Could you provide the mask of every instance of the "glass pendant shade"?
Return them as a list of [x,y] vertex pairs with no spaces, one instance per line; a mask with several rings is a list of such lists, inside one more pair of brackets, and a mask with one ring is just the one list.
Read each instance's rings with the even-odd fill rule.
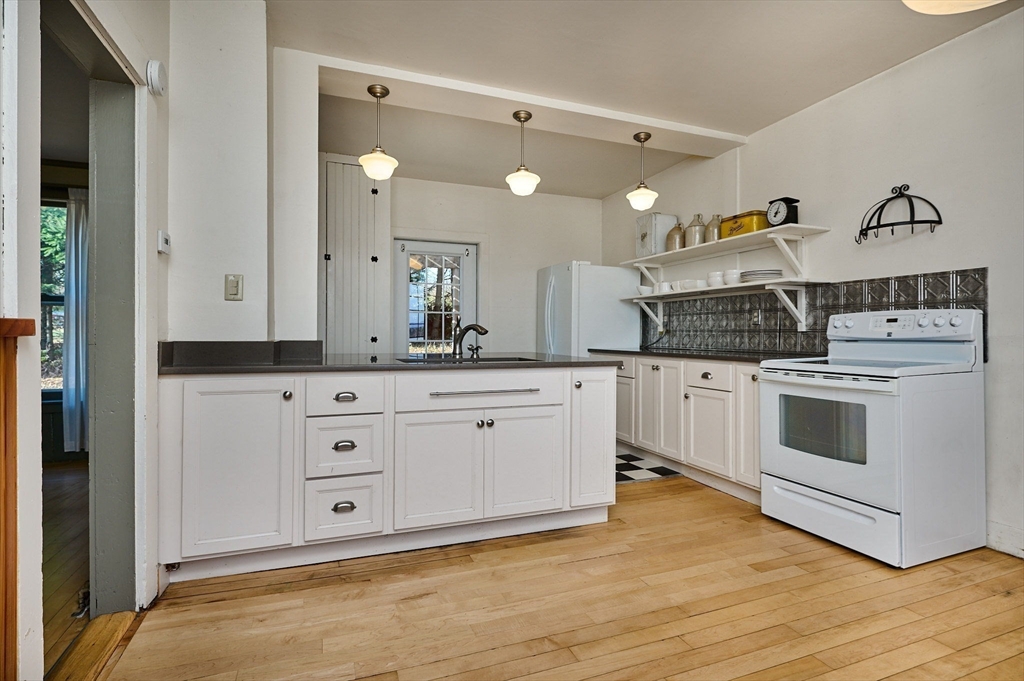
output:
[[539,176],[531,172],[526,167],[522,166],[513,173],[506,176],[505,180],[513,193],[519,196],[527,196],[533,193],[540,180]]
[[905,5],[916,12],[932,15],[946,15],[963,13],[980,9],[1001,3],[1006,0],[903,0]]
[[388,180],[392,175],[399,163],[396,159],[386,154],[383,149],[378,147],[373,149],[370,153],[359,157],[358,161],[363,168],[366,175],[373,180]]
[[642,181],[636,189],[626,195],[627,198],[632,208],[639,211],[649,210],[653,205],[659,194],[649,188]]

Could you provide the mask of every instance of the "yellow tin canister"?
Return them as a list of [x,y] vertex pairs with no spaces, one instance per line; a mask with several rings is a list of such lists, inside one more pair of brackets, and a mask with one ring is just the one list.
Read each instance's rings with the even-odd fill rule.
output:
[[763,210],[754,210],[735,215],[722,220],[721,225],[721,238],[725,238],[767,229],[770,227],[767,218],[767,212]]

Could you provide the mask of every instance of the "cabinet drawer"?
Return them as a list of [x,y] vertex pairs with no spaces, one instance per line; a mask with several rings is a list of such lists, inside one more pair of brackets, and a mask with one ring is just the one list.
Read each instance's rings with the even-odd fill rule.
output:
[[307,478],[315,478],[378,472],[382,471],[384,454],[384,416],[380,414],[310,418],[306,419],[306,436],[305,469]]
[[358,375],[345,374],[319,377],[311,377],[306,380],[306,416],[316,416],[380,413],[384,411],[384,377],[380,375]]
[[529,369],[505,371],[492,371],[467,369],[451,371],[418,371],[396,376],[396,412],[473,409],[502,407],[563,404],[564,398],[565,372]]
[[312,480],[305,483],[305,512],[304,539],[309,541],[383,532],[383,476],[379,474],[337,479]]
[[705,388],[731,392],[733,388],[733,365],[729,363],[692,360],[687,360],[685,368],[686,384],[692,387]]
[[622,355],[609,355],[598,353],[591,353],[589,358],[616,361],[620,363],[616,368],[616,376],[624,378],[635,378],[636,364],[635,357]]

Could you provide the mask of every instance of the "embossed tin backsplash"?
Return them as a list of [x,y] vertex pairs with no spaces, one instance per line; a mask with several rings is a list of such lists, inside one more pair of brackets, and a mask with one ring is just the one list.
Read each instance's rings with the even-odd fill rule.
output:
[[819,355],[827,353],[826,323],[831,315],[851,312],[948,308],[980,309],[986,313],[984,321],[987,335],[987,268],[981,268],[835,283],[807,285],[807,332],[798,332],[795,320],[784,308],[774,292],[687,299],[664,303],[666,334],[659,339],[656,325],[646,315],[642,315],[642,346],[660,349],[701,350],[756,353],[769,356],[773,353]]

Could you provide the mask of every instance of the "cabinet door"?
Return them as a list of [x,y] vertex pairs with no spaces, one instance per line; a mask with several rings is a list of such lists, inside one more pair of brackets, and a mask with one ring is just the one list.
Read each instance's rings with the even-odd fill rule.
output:
[[295,400],[290,398],[297,388],[293,378],[259,378],[230,380],[202,379],[184,381],[182,464],[182,556],[188,557],[285,545],[292,543],[295,439]]
[[736,445],[735,480],[758,489],[760,481],[760,458],[759,454],[760,434],[758,365],[736,364],[734,396],[736,401]]
[[634,444],[638,447],[652,451],[657,451],[658,447],[661,385],[660,373],[656,368],[660,363],[655,359],[641,357],[637,359],[636,366],[635,391],[636,408]]
[[570,505],[574,507],[601,504],[610,504],[615,502],[615,390],[614,377],[610,371],[594,370],[572,371],[571,407]]
[[484,437],[484,412],[480,410],[397,414],[395,418],[395,445],[394,460],[395,510],[394,525],[396,530],[476,520],[484,517],[483,483]]
[[485,410],[484,415],[485,420],[484,475],[484,517],[492,517],[562,509],[564,495],[565,437],[562,406],[547,406]]
[[685,445],[685,463],[725,477],[732,477],[733,447],[733,393],[700,388],[688,388],[684,398],[685,421],[684,428],[686,436]]
[[684,423],[682,399],[684,384],[683,361],[658,360],[659,389],[658,400],[659,412],[659,423],[656,452],[668,458],[679,461],[683,460]]
[[634,444],[634,419],[635,415],[634,402],[634,378],[616,377],[616,398],[615,435],[617,439],[630,444]]

